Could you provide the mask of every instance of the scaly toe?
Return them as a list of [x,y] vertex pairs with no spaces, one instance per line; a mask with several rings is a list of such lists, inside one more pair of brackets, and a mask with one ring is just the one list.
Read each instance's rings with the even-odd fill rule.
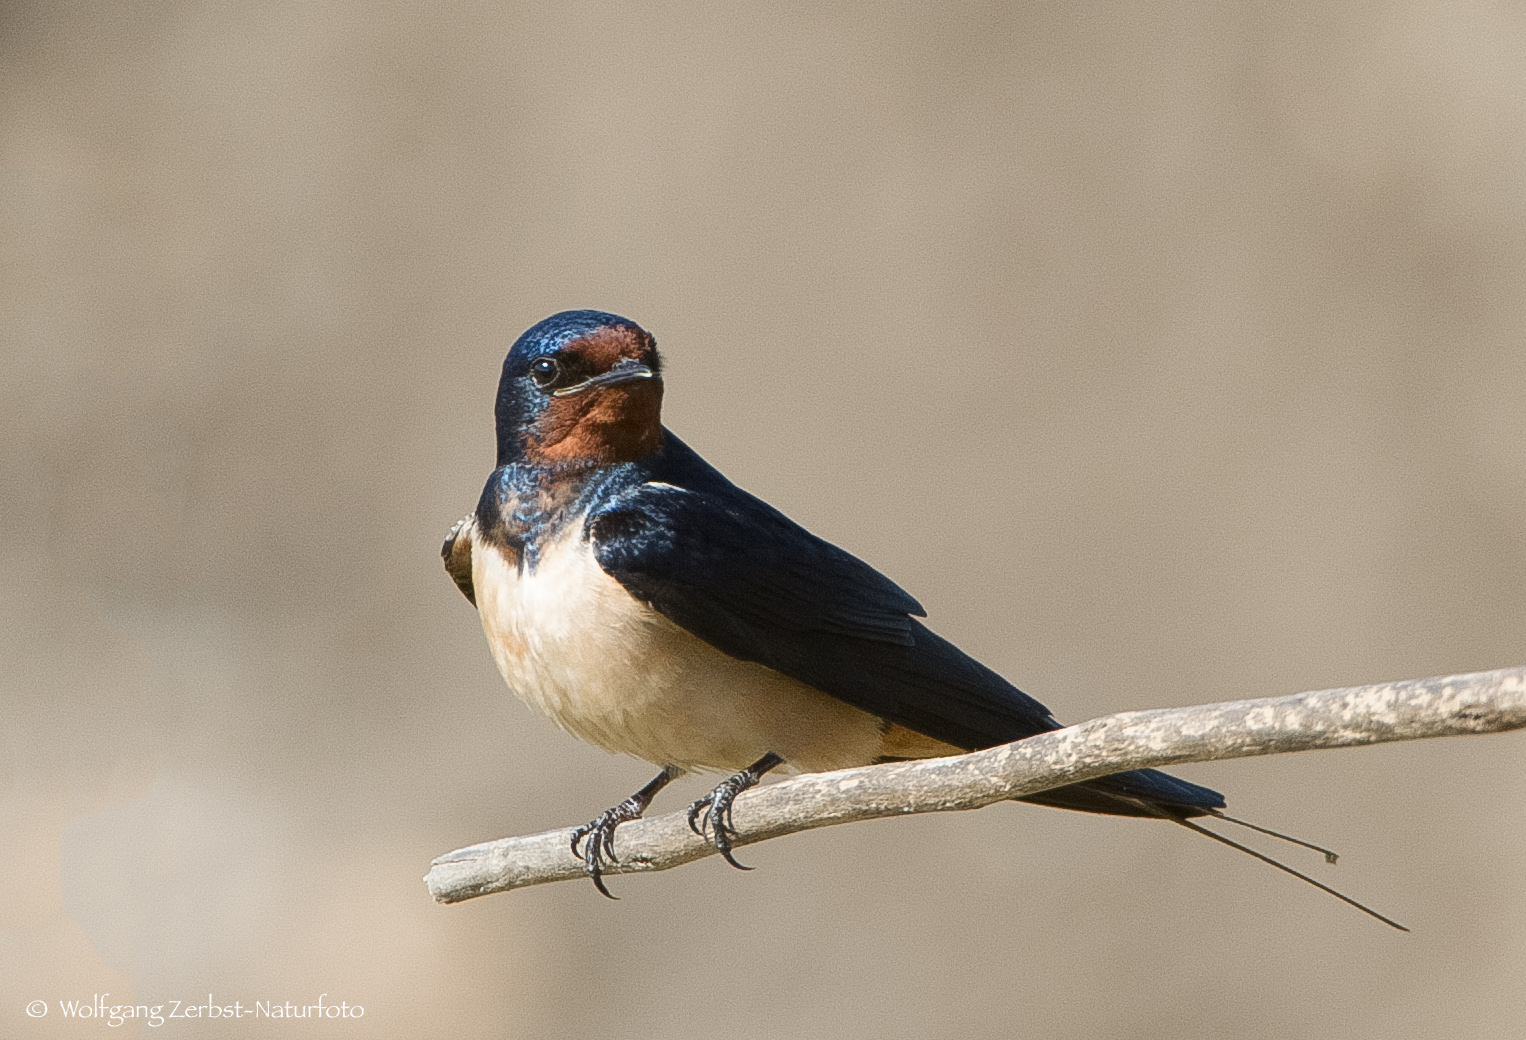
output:
[[607,811],[589,823],[574,829],[570,844],[573,855],[584,861],[585,870],[599,892],[609,898],[616,899],[608,890],[602,878],[605,861],[613,864],[619,862],[614,846],[615,831],[620,823],[632,819],[639,818],[639,813],[634,815],[621,806]]

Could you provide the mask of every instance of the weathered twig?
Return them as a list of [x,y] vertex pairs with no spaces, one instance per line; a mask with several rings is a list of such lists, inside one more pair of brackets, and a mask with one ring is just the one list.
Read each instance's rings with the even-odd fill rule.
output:
[[[970,809],[1108,774],[1140,768],[1455,735],[1498,732],[1526,727],[1526,666],[1509,669],[1243,701],[1116,714],[985,751],[948,758],[881,765],[795,777],[745,793],[734,805],[737,846],[818,827],[904,814]],[[435,860],[425,880],[434,898],[444,904],[529,885],[587,877],[581,860],[570,854],[570,828],[530,836],[502,839],[457,850]],[[714,854],[714,846],[691,833],[682,812],[623,824],[617,833],[619,862],[608,867],[607,874],[663,870]]]

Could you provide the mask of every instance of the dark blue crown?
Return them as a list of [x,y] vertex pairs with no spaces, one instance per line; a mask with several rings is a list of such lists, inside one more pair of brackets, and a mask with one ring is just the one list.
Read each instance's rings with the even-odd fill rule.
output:
[[612,313],[586,309],[560,312],[542,320],[523,333],[514,344],[506,359],[506,365],[526,364],[537,357],[556,352],[568,343],[604,328],[629,327],[644,332],[634,321]]

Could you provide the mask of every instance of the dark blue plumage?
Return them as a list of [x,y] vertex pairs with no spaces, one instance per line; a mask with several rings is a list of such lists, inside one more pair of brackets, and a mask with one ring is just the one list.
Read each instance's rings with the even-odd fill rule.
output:
[[[621,480],[604,483],[589,506],[586,528],[601,566],[639,599],[726,654],[765,665],[893,723],[967,750],[988,747],[1061,728],[1046,707],[912,618],[926,614],[914,598],[868,564],[812,534],[760,499],[738,488],[669,431],[658,453],[633,465]],[[1055,806],[1128,815],[1156,816],[1160,813],[1117,796],[1159,800],[1190,815],[1226,804],[1218,793],[1155,771],[1138,771],[1034,796],[1031,800]]]

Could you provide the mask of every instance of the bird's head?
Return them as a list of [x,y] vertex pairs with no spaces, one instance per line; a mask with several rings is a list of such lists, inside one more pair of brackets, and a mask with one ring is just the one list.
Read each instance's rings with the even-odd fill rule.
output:
[[534,325],[517,340],[505,359],[496,404],[498,466],[519,462],[547,465],[580,463],[602,465],[633,461],[656,451],[662,440],[660,409],[662,394],[659,359],[654,338],[633,322],[613,314],[588,310],[560,312]]

